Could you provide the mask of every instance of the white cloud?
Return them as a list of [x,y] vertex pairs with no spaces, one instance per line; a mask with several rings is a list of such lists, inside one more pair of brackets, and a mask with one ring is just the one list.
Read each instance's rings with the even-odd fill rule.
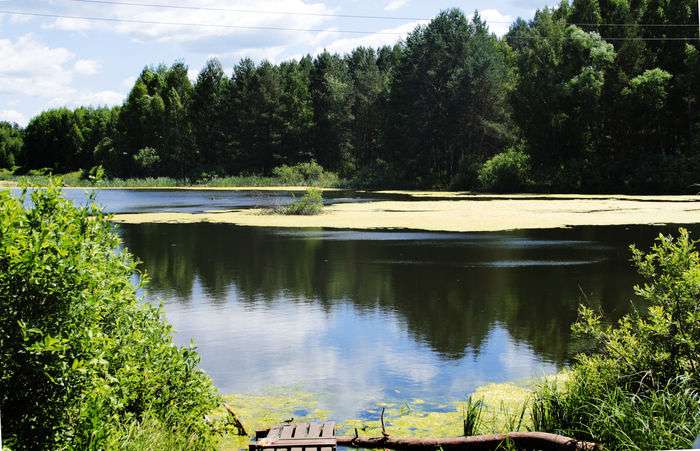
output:
[[75,62],[74,66],[74,70],[79,74],[84,75],[94,75],[99,72],[100,66],[98,62],[94,60],[82,59]]
[[[85,59],[77,59],[74,53],[62,47],[51,47],[37,39],[31,33],[15,39],[0,39],[0,70],[0,94],[18,97],[34,97],[47,99],[43,107],[91,105],[113,105],[123,102],[124,94],[109,90],[91,91],[76,89],[73,84],[76,75],[91,75],[98,72],[100,66],[96,61]],[[8,117],[13,116],[18,123],[26,122],[26,117],[13,109],[1,112]]]
[[64,31],[85,31],[93,28],[93,22],[86,20],[67,18],[58,18],[50,23],[42,25],[42,28],[49,29],[54,29]]
[[312,53],[317,54],[321,52],[325,49],[331,52],[346,53],[357,47],[362,46],[375,48],[396,43],[400,39],[404,37],[419,25],[427,23],[427,21],[414,21],[394,28],[382,30],[376,33],[371,33],[363,36],[350,38],[340,38],[322,47],[319,47]]
[[122,103],[125,97],[124,94],[109,90],[98,91],[98,92],[84,94],[72,101],[76,105],[84,105],[103,106],[105,105],[110,106]]
[[397,10],[404,7],[405,6],[409,3],[409,0],[392,0],[388,2],[388,4],[383,8],[387,11],[392,11]]
[[23,126],[27,124],[27,117],[22,113],[18,111],[14,110],[0,110],[0,121],[13,122]]
[[[286,46],[269,46],[271,47],[248,48],[237,49],[236,51],[222,54],[210,55],[224,62],[231,62],[236,63],[242,59],[249,58],[255,61],[261,61],[266,60],[274,63],[278,63],[284,60],[292,59],[288,55],[284,55],[287,48]],[[195,77],[198,75],[199,71],[197,71]]]
[[64,48],[58,47],[54,48],[50,47],[28,34],[20,37],[14,41],[9,39],[0,39],[0,61],[4,61],[0,68],[0,93],[46,97],[65,95],[73,91],[70,85],[72,78],[72,69],[68,66],[75,57],[73,53]]
[[[98,5],[84,4],[71,6],[63,10],[64,14],[99,17],[106,17],[155,23],[100,22],[71,19],[53,19],[49,26],[60,30],[83,31],[89,29],[110,29],[120,33],[131,35],[136,40],[155,40],[161,42],[192,42],[208,38],[244,35],[254,33],[261,34],[267,37],[271,34],[284,38],[285,34],[282,30],[256,30],[255,27],[285,28],[294,28],[301,29],[316,28],[329,21],[331,18],[315,15],[245,13],[240,10],[322,14],[333,13],[331,9],[321,2],[308,3],[304,0],[203,0],[198,5],[205,9],[149,8],[137,8],[127,5]],[[178,25],[178,24],[207,24],[224,26],[198,26]],[[296,32],[295,36],[304,34]],[[249,30],[244,27],[254,27]]]
[[514,16],[502,14],[499,10],[493,9],[487,9],[479,11],[481,18],[488,23],[490,31],[501,37],[508,32],[510,25],[515,20]]
[[111,106],[119,104],[123,102],[125,94],[109,90],[104,90],[95,92],[90,91],[79,93],[73,93],[63,96],[56,96],[48,101],[48,106],[53,107],[58,107],[65,106],[69,107],[88,106]]
[[130,90],[136,82],[137,78],[136,76],[129,76],[122,80],[121,85],[122,87]]

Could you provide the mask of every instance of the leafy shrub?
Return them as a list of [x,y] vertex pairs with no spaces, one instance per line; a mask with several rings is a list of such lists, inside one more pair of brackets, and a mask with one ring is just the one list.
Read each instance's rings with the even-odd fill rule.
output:
[[688,448],[700,430],[700,305],[700,257],[697,250],[697,242],[691,240],[687,231],[681,228],[679,238],[660,235],[651,251],[645,254],[632,246],[633,262],[645,283],[635,287],[635,293],[645,303],[641,308],[622,318],[615,327],[602,325],[601,317],[588,308],[581,307],[581,318],[574,328],[576,332],[590,338],[597,346],[593,354],[578,356],[569,380],[561,391],[545,385],[538,390],[533,409],[533,420],[539,429],[599,441],[613,449],[655,449]]
[[4,121],[0,121],[0,168],[10,169],[17,163],[19,162],[23,146],[23,141],[22,130],[16,124],[12,124]]
[[139,150],[133,157],[134,161],[136,165],[143,174],[149,175],[153,174],[156,168],[160,162],[160,158],[156,150],[150,147],[146,147]]
[[305,185],[328,186],[335,186],[338,181],[337,175],[331,172],[325,171],[323,167],[313,160],[309,162],[301,163],[291,166],[284,165],[274,168],[273,173],[274,177],[278,178],[281,183],[287,185]]
[[0,407],[2,414],[4,439],[11,449],[99,449],[121,440],[145,419],[160,424],[163,431],[195,441],[198,449],[206,448],[210,435],[202,416],[218,404],[218,394],[207,375],[198,368],[199,357],[192,348],[178,348],[173,344],[170,327],[163,319],[159,309],[139,301],[132,279],[137,272],[134,260],[121,244],[113,226],[95,206],[78,208],[60,197],[60,190],[53,184],[46,189],[31,192],[32,208],[23,208],[24,199],[13,197],[7,192],[0,192],[0,312]]
[[323,205],[323,200],[321,190],[311,188],[306,191],[302,198],[294,201],[289,205],[281,208],[278,212],[287,215],[317,215],[322,211]]
[[479,170],[478,175],[478,180],[481,187],[484,191],[493,192],[513,192],[523,190],[529,183],[529,176],[530,170],[529,155],[520,149],[512,148],[496,155],[484,163]]

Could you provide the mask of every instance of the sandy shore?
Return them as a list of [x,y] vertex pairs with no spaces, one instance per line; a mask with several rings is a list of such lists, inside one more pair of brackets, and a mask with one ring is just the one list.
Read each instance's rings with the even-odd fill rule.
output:
[[433,201],[386,201],[340,204],[325,207],[322,214],[315,216],[290,216],[262,214],[260,210],[242,210],[188,214],[184,213],[151,213],[114,215],[114,221],[125,223],[183,223],[206,222],[226,223],[250,226],[299,228],[384,229],[406,229],[461,232],[553,228],[588,225],[667,224],[679,224],[700,223],[700,198],[695,196],[646,196],[642,199],[629,199],[581,196],[570,199],[553,196],[537,199],[531,197],[494,199],[491,195],[489,200],[462,199]]

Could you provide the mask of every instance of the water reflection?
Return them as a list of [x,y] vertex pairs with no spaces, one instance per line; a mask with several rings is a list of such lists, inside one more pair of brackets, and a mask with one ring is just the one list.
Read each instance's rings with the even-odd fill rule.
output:
[[660,229],[649,227],[586,228],[567,230],[470,234],[327,231],[284,231],[216,224],[143,224],[120,226],[126,244],[143,263],[151,278],[150,296],[164,300],[167,317],[174,324],[180,344],[195,339],[203,358],[202,364],[223,391],[256,391],[271,385],[299,384],[314,391],[329,393],[328,404],[339,413],[346,408],[349,417],[368,401],[407,397],[437,401],[458,398],[482,383],[522,379],[552,372],[567,361],[576,345],[568,332],[580,302],[591,304],[613,319],[627,309],[635,277],[629,268],[627,242],[647,244]]
[[[118,214],[123,213],[165,212],[198,213],[215,210],[226,210],[250,208],[268,208],[286,205],[304,194],[285,191],[251,190],[210,190],[204,189],[192,190],[170,189],[111,189],[63,188],[62,196],[80,206],[87,204],[90,195],[94,194],[96,203],[104,206],[106,212]],[[326,205],[351,202],[367,202],[379,199],[394,198],[388,195],[339,191],[324,192],[324,201]],[[22,193],[20,189],[10,190],[16,195]],[[31,204],[28,198],[27,205]]]

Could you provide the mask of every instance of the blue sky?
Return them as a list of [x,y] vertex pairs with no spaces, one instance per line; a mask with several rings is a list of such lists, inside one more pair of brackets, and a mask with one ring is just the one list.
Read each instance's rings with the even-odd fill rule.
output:
[[[400,20],[329,17],[322,14],[337,14],[429,18],[446,8],[458,7],[469,13],[478,9],[496,34],[503,34],[514,17],[531,17],[537,8],[558,3],[552,0],[433,1],[415,0],[122,0],[131,3],[204,7],[210,10],[199,10],[96,3],[72,0],[0,0],[0,10],[75,16],[102,17],[176,23],[218,24],[255,27],[273,27],[327,30],[322,32],[261,30],[89,21],[61,18],[21,16],[0,13],[0,118],[24,125],[34,115],[53,106],[110,105],[121,103],[139,72],[146,64],[169,63],[181,58],[188,66],[193,79],[208,58],[218,57],[229,74],[235,62],[244,57],[275,62],[327,49],[343,53],[359,45],[376,46],[396,42],[422,21],[411,19]],[[211,10],[213,9],[266,11],[255,13]],[[339,33],[348,30],[367,32],[358,34]]]

